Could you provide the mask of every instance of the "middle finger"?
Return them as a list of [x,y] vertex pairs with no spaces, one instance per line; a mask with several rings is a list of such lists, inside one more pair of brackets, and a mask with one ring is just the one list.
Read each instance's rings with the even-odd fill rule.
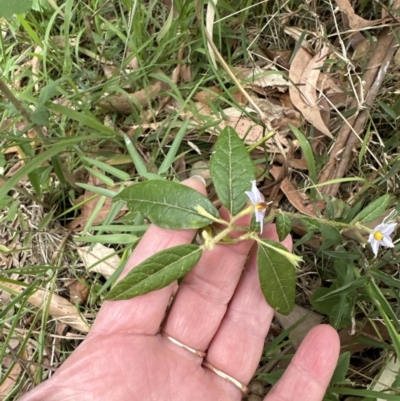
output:
[[[183,280],[176,295],[175,299],[164,325],[163,329],[166,334],[186,345],[200,351],[206,351],[219,327],[241,276],[243,268],[253,241],[247,240],[234,245],[217,245],[213,251],[205,250],[199,262]],[[238,226],[248,223],[249,217],[245,217],[237,222]]]

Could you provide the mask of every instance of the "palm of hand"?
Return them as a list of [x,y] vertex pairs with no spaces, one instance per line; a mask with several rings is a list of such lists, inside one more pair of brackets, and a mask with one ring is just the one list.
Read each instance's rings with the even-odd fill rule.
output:
[[[176,345],[158,333],[161,325],[168,334],[182,343],[196,350],[207,351],[206,361],[242,383],[247,384],[257,368],[274,312],[266,303],[260,289],[257,271],[255,250],[251,241],[243,241],[233,246],[218,246],[211,252],[205,251],[199,262],[184,279],[175,297],[174,302],[166,317],[165,313],[176,284],[130,300],[104,303],[87,338],[72,354],[52,378],[25,395],[20,401],[82,400],[127,401],[231,401],[240,400],[242,395],[238,387],[202,366],[203,358]],[[264,401],[321,401],[337,361],[339,346],[337,333],[329,326],[318,326],[312,330],[303,342],[284,375]],[[135,250],[126,266],[124,274],[151,255],[163,249],[192,241],[195,231],[170,231],[151,226]],[[271,225],[265,227],[263,237],[277,240],[275,228]],[[187,184],[204,193],[204,188],[198,181],[191,180]],[[287,238],[282,244],[291,249],[291,239]]]
[[201,358],[171,344],[162,336],[133,335],[129,333],[108,335],[88,339],[68,359],[57,374],[55,383],[50,385],[39,398],[43,400],[53,400],[45,394],[53,394],[54,400],[116,400],[121,401],[166,400],[191,400],[195,401],[214,400],[241,400],[241,392],[228,382],[221,380],[209,371],[201,367]]

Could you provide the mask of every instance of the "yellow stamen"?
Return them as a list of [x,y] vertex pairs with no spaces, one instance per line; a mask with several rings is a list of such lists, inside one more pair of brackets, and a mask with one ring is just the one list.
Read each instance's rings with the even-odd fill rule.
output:
[[383,235],[380,231],[376,231],[374,234],[374,239],[378,241],[381,241],[383,239]]
[[256,206],[257,210],[262,211],[266,209],[268,205],[266,202],[260,202],[256,204]]

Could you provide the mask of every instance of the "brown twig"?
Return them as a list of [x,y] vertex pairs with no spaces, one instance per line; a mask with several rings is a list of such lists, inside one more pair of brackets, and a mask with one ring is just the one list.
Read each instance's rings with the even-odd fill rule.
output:
[[[319,183],[338,178],[342,178],[350,162],[351,153],[355,146],[359,141],[360,135],[366,123],[369,113],[368,109],[361,110],[362,107],[371,107],[381,86],[383,77],[392,58],[394,53],[396,41],[390,27],[385,27],[382,31],[376,45],[376,49],[369,62],[363,77],[364,87],[357,87],[360,96],[363,92],[367,94],[364,105],[360,105],[355,97],[349,108],[354,108],[358,109],[356,113],[343,123],[330,155],[328,162],[319,179]],[[339,184],[324,186],[322,192],[334,196],[339,188]],[[396,5],[399,6],[400,1],[397,0]]]
[[[391,47],[388,51],[384,59],[377,75],[376,79],[371,88],[365,103],[369,106],[372,106],[381,86],[386,73],[394,54],[397,49],[396,45],[397,43],[396,39],[394,39]],[[343,154],[336,171],[336,178],[340,178],[343,177],[348,168],[349,163],[351,159],[351,154],[359,142],[359,136],[352,134],[349,137],[343,152]],[[354,124],[354,128],[355,132],[362,132],[369,116],[369,109],[365,109],[359,114]],[[338,183],[331,186],[329,194],[335,196],[340,186]]]

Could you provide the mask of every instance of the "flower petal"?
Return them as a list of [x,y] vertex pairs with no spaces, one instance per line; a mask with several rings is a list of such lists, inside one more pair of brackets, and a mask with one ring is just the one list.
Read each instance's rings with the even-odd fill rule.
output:
[[376,240],[375,239],[374,237],[375,231],[375,229],[373,232],[369,234],[369,236],[368,243],[369,241],[372,245],[372,241]]
[[380,241],[381,245],[387,247],[392,247],[390,248],[394,247],[394,245],[391,238],[387,236],[384,236],[382,240]]
[[370,242],[372,250],[375,256],[375,258],[378,254],[379,245],[379,241],[378,241],[374,239],[373,238]]
[[256,221],[257,222],[259,223],[263,221],[265,214],[265,210],[260,211],[256,209],[255,211],[255,215]]
[[394,229],[395,229],[397,224],[395,223],[391,223],[389,224],[380,224],[381,227],[379,231],[383,234],[387,236],[393,233]]
[[252,204],[255,205],[256,205],[257,201],[256,201],[254,193],[250,191],[245,191],[245,193],[249,198]]

